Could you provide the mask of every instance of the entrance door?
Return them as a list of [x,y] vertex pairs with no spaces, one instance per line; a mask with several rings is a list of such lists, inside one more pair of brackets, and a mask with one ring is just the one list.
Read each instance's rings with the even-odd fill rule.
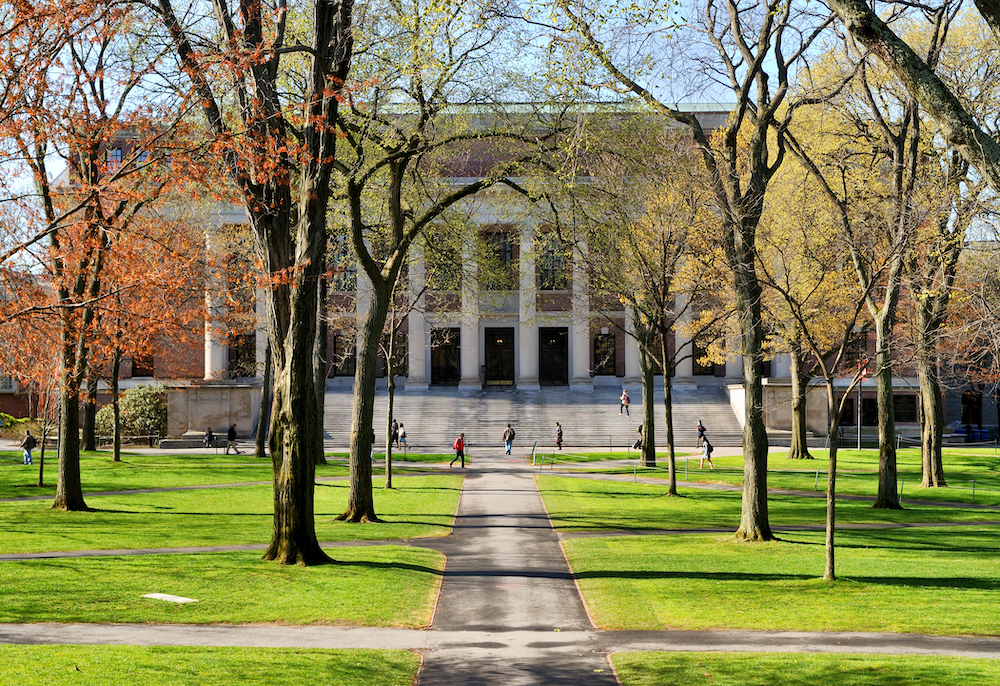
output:
[[538,364],[540,385],[568,385],[568,327],[540,327],[538,331],[539,341],[539,351]]
[[514,367],[514,328],[509,326],[504,328],[485,328],[485,385],[490,386],[506,386],[513,385],[515,376]]
[[460,368],[460,328],[443,328],[431,330],[431,385],[458,385],[461,377]]

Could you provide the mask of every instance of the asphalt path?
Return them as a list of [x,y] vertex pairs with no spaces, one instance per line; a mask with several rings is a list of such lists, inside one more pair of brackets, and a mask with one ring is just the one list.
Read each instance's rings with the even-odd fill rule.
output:
[[[618,684],[608,656],[614,652],[635,650],[854,653],[944,655],[1000,659],[1000,637],[941,637],[907,634],[820,632],[693,631],[602,631],[593,627],[534,482],[535,468],[498,450],[480,449],[466,476],[453,533],[449,537],[366,542],[328,543],[323,546],[404,544],[431,548],[445,553],[447,561],[432,625],[424,630],[349,627],[254,625],[238,626],[200,625],[0,624],[0,643],[286,647],[317,648],[391,648],[415,650],[423,656],[418,686],[489,684],[553,686],[567,684]],[[61,551],[20,555],[0,555],[0,561],[41,557],[209,552],[223,550],[262,550],[261,545],[95,551]],[[694,529],[565,533],[561,536],[693,533]],[[979,522],[960,525],[992,525],[998,522]],[[705,529],[714,533],[731,529]]]

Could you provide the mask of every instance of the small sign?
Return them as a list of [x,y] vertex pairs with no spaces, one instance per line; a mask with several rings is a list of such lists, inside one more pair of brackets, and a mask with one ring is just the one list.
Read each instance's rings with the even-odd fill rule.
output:
[[146,594],[141,597],[159,600],[181,604],[198,602],[197,599],[193,599],[184,597],[160,593],[152,593],[150,594]]

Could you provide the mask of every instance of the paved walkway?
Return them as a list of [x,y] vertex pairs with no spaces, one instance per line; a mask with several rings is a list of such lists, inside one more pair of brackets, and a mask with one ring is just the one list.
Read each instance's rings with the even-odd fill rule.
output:
[[[395,648],[421,651],[424,656],[418,686],[517,685],[618,684],[607,655],[623,650],[825,652],[946,655],[1000,659],[1000,637],[938,637],[902,634],[724,631],[599,631],[591,624],[534,482],[534,469],[518,458],[482,449],[468,470],[453,535],[442,538],[410,539],[402,543],[440,550],[448,558],[432,627],[426,630],[313,626],[122,625],[60,624],[0,625],[0,643],[190,645],[331,648]],[[102,554],[142,554],[150,551],[106,551]],[[235,549],[259,549],[263,546],[231,546]]]

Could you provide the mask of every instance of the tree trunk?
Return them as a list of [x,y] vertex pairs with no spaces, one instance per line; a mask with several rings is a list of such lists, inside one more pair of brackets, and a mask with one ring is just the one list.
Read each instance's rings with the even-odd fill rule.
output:
[[87,451],[97,451],[96,423],[98,384],[99,378],[92,364],[88,366],[86,401],[84,405],[83,438],[82,450]]
[[45,419],[42,424],[39,458],[39,464],[38,487],[44,487],[44,470],[45,446],[49,432],[49,422]]
[[641,452],[645,466],[654,468],[656,464],[655,455],[655,405],[654,394],[655,372],[653,361],[647,351],[648,339],[639,348],[642,379],[643,410],[641,440]]
[[802,372],[802,363],[800,357],[800,351],[793,349],[791,356],[792,412],[792,425],[790,449],[788,455],[788,459],[814,459],[808,450],[807,435],[807,404],[808,378]]
[[113,352],[111,388],[113,411],[113,462],[121,462],[121,441],[120,406],[119,402],[120,396],[119,387],[120,365],[122,357],[122,352],[119,348],[115,348]]
[[394,411],[394,397],[396,386],[394,379],[395,374],[391,360],[393,356],[393,345],[391,340],[390,342],[387,366],[388,374],[387,399],[385,468],[385,483],[384,488],[388,489],[392,489],[392,426]]
[[[324,425],[325,415],[325,399],[327,376],[328,338],[327,315],[328,296],[327,279],[325,273],[321,276],[319,285],[320,291],[317,312],[318,330],[315,343],[314,354],[316,394],[318,407],[317,412],[320,419],[316,426],[320,449],[316,457],[317,464],[327,464],[324,445],[325,437]],[[326,238],[324,232],[322,253],[325,261],[326,249]]]
[[[743,435],[744,468],[742,505],[740,525],[736,533],[736,539],[744,541],[761,541],[776,540],[769,527],[767,495],[767,472],[768,440],[763,419],[762,361],[763,325],[761,314],[761,292],[752,261],[745,249],[737,251],[745,256],[735,267],[735,288],[737,309],[741,327],[741,351],[743,358],[743,376],[745,392],[745,421]],[[752,242],[748,242],[746,247],[752,247]]]
[[876,317],[876,379],[878,412],[879,466],[878,491],[873,507],[880,509],[902,509],[899,499],[897,483],[897,468],[895,438],[895,425],[892,380],[892,366],[890,346],[892,320],[888,317]]
[[[918,350],[918,371],[920,384],[921,406],[921,454],[922,476],[921,486],[925,488],[946,486],[942,456],[942,440],[944,425],[944,408],[938,375],[936,355],[932,355],[925,350],[923,355]],[[918,348],[925,347],[918,343]]]
[[79,415],[80,411],[79,392],[72,384],[64,384],[60,390],[60,412],[61,420],[59,428],[57,482],[56,493],[52,508],[67,511],[87,511],[88,509],[83,497],[80,469],[80,437],[79,433],[80,423]]
[[255,457],[264,458],[267,453],[266,449],[272,414],[273,392],[273,360],[270,340],[268,340],[265,351],[265,356],[258,424],[255,439]]
[[833,582],[836,578],[835,569],[835,550],[836,480],[838,441],[837,437],[840,420],[840,415],[835,406],[833,382],[832,378],[826,378],[828,409],[830,419],[828,432],[829,454],[826,504],[825,557],[824,580]]
[[666,437],[668,453],[668,496],[674,496],[678,495],[677,491],[676,478],[675,440],[673,428],[672,405],[672,387],[673,363],[669,355],[667,344],[667,337],[661,330],[661,366],[663,370],[665,423],[667,436]]
[[351,522],[380,521],[375,512],[372,489],[372,472],[371,457],[373,430],[373,418],[378,348],[388,310],[389,293],[373,283],[371,301],[363,323],[356,368],[350,459],[350,491],[347,509],[337,519]]
[[316,316],[325,232],[325,204],[316,199],[323,194],[303,187],[296,244],[298,263],[303,265],[297,272],[289,293],[288,327],[286,332],[282,366],[276,370],[274,408],[276,420],[270,442],[274,480],[274,529],[271,543],[263,558],[284,564],[315,565],[332,562],[319,545],[315,532],[314,501],[316,455],[323,450],[320,434],[315,427],[322,422],[318,414],[314,352],[318,326]]

